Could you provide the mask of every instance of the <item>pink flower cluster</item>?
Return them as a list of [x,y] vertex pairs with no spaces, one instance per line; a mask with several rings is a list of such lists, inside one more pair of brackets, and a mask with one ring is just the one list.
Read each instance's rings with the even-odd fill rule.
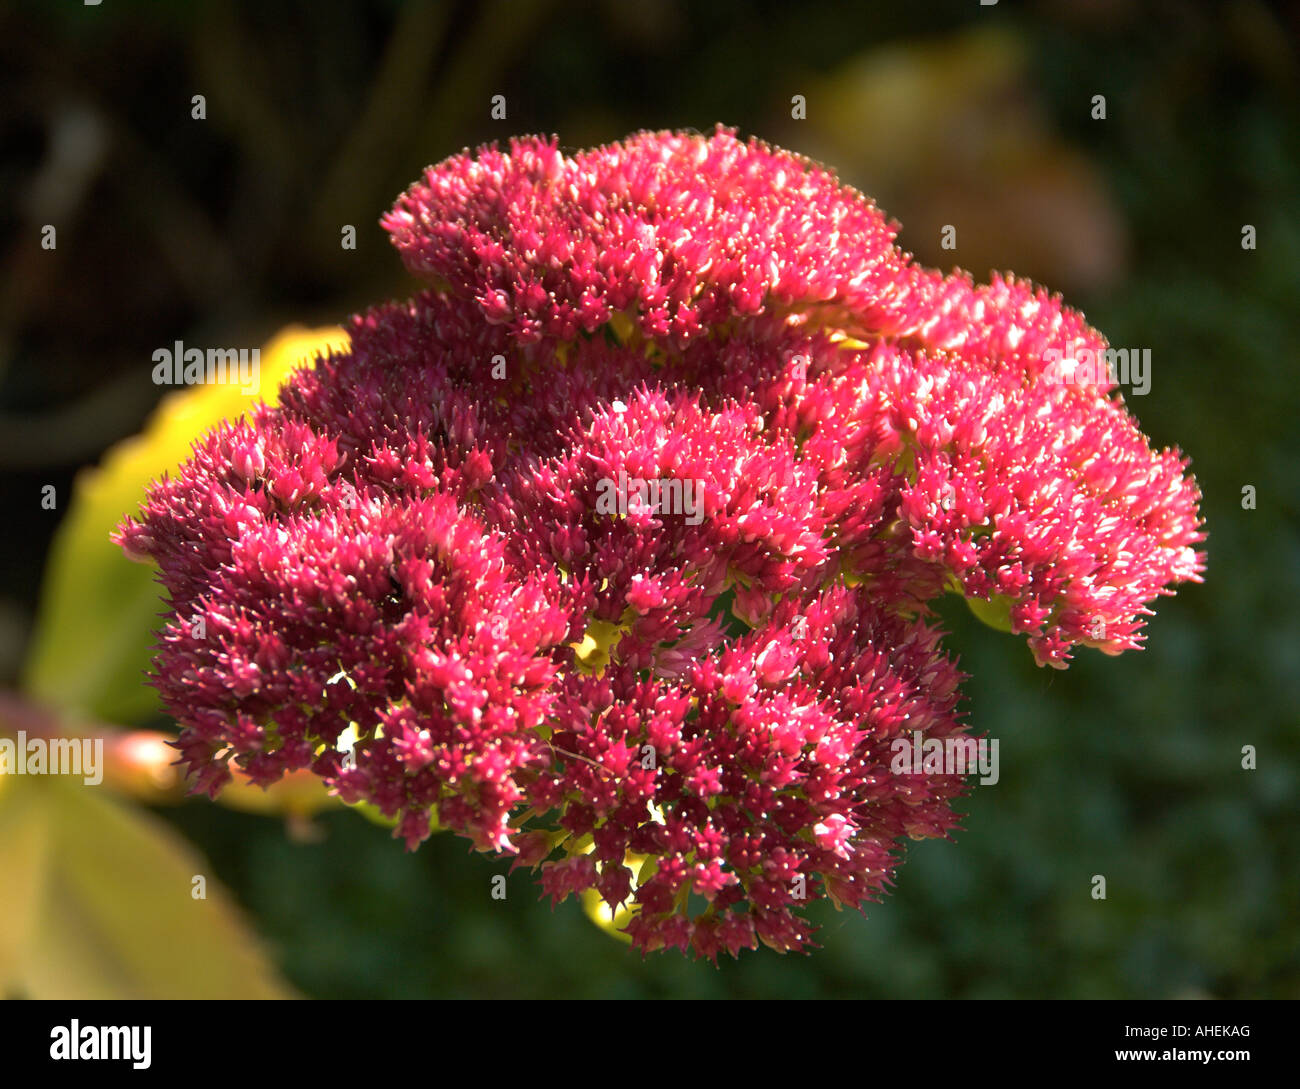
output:
[[[643,952],[671,946],[709,958],[765,943],[781,951],[806,948],[812,930],[798,909],[819,896],[860,909],[892,881],[898,840],[950,835],[959,775],[891,773],[891,743],[899,736],[960,737],[958,674],[929,618],[935,597],[956,591],[1027,637],[1038,662],[1063,667],[1078,643],[1114,653],[1138,646],[1152,599],[1201,574],[1199,492],[1177,451],[1154,452],[1111,385],[1045,381],[1046,356],[1105,349],[1100,336],[1048,294],[1008,278],[983,286],[915,266],[876,207],[816,164],[720,129],[710,137],[659,132],[569,157],[541,138],[456,156],[427,171],[383,220],[409,269],[430,285],[409,303],[383,305],[352,320],[352,347],[295,374],[272,407],[206,435],[177,476],[154,484],[142,513],[118,531],[127,553],[158,562],[172,612],[158,648],[156,685],[182,727],[178,745],[200,788],[216,794],[236,764],[263,784],[308,766],[348,801],[376,805],[413,849],[438,822],[538,873],[553,900],[589,890],[633,912],[627,931]],[[642,502],[611,512],[597,498],[612,479],[692,482],[702,517]]]

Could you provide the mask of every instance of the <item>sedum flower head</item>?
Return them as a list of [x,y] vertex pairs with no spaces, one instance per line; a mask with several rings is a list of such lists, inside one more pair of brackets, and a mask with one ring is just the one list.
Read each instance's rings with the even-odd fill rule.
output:
[[893,772],[890,757],[899,738],[969,738],[957,708],[959,675],[930,619],[936,597],[953,591],[1027,640],[1038,662],[1062,668],[1080,643],[1113,653],[1138,647],[1152,600],[1201,574],[1199,492],[1177,451],[1153,451],[1105,373],[1061,382],[1048,361],[1104,352],[1105,341],[1055,298],[1009,277],[983,286],[916,267],[875,205],[812,162],[720,129],[710,137],[652,132],[572,157],[535,137],[456,156],[427,171],[383,220],[407,267],[429,285],[410,302],[384,304],[353,319],[350,345],[293,374],[275,406],[205,435],[177,476],[159,481],[117,537],[130,556],[156,561],[172,614],[160,637],[154,682],[182,728],[177,744],[198,789],[219,792],[235,763],[262,784],[309,767],[347,801],[375,805],[412,849],[439,823],[533,871],[552,902],[589,890],[632,913],[626,932],[643,952],[671,947],[709,958],[764,943],[781,951],[807,948],[813,932],[799,909],[818,897],[860,909],[892,884],[899,839],[951,835],[961,775]]

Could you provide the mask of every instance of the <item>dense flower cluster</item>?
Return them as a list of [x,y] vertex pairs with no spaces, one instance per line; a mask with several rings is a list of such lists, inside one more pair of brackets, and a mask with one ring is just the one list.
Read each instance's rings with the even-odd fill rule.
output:
[[[800,950],[811,938],[799,906],[820,896],[861,909],[892,881],[897,840],[949,835],[960,775],[891,773],[891,743],[902,734],[962,738],[956,666],[941,651],[929,604],[950,591],[1027,639],[1039,663],[1062,667],[1078,643],[1115,653],[1138,646],[1152,599],[1200,575],[1198,491],[1178,453],[1153,451],[1104,373],[1053,381],[1045,360],[1105,350],[1104,340],[1056,299],[1011,278],[980,286],[915,266],[876,207],[813,163],[720,129],[710,137],[657,133],[569,157],[541,138],[457,156],[427,171],[383,221],[408,267],[430,286],[409,303],[384,305],[353,319],[351,347],[295,374],[274,406],[211,432],[118,534],[129,555],[157,561],[173,613],[159,647],[156,684],[183,729],[178,745],[201,790],[220,791],[233,761],[260,783],[308,766],[348,801],[375,805],[414,849],[436,821],[532,869],[554,901],[588,890],[635,911],[627,931],[642,951],[672,946],[709,958],[757,945]],[[625,492],[617,509],[599,501],[615,480]]]

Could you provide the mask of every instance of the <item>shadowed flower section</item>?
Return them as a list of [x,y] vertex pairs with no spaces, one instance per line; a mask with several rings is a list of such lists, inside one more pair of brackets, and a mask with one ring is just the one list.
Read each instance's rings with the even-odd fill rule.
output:
[[893,776],[889,770],[891,742],[906,729],[943,739],[963,732],[954,715],[959,674],[936,650],[937,634],[923,625],[881,613],[862,591],[833,587],[796,614],[793,602],[783,602],[767,624],[695,663],[685,684],[667,684],[640,677],[628,666],[571,678],[556,708],[553,744],[559,756],[533,789],[534,802],[563,814],[560,824],[577,848],[568,859],[541,865],[542,887],[555,899],[594,887],[612,908],[629,899],[638,907],[629,932],[646,951],[673,945],[711,958],[762,942],[781,952],[803,949],[812,932],[795,910],[816,894],[855,906],[877,897],[891,878],[895,840],[945,835],[956,823],[947,801],[964,789],[960,776]]
[[1026,636],[1037,661],[1063,669],[1078,644],[1113,653],[1138,648],[1153,599],[1201,576],[1199,492],[1179,452],[1153,450],[1105,374],[1054,382],[1046,360],[1105,351],[1104,339],[1047,292],[1007,277],[983,286],[916,267],[877,208],[817,164],[719,128],[711,137],[658,132],[570,157],[539,137],[456,156],[427,171],[383,221],[408,267],[429,285],[409,302],[384,304],[352,319],[350,347],[292,375],[278,404],[207,434],[177,475],[153,484],[142,511],[117,534],[128,555],[157,563],[172,614],[160,637],[154,683],[182,728],[178,745],[197,789],[219,792],[235,763],[261,784],[308,767],[349,803],[376,806],[412,849],[438,824],[533,871],[553,903],[584,891],[632,914],[625,930],[643,953],[670,947],[711,959],[764,943],[780,951],[808,949],[813,931],[800,909],[817,898],[862,909],[892,884],[900,839],[950,836],[963,776],[890,771],[891,743],[901,736],[972,741],[957,711],[959,674],[931,620],[935,599],[956,592],[993,624]]

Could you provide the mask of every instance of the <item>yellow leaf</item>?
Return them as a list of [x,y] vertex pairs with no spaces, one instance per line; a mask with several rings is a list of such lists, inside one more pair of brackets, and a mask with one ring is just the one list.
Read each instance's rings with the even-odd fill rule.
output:
[[[0,852],[0,907],[17,906],[17,912],[0,914],[0,965],[5,991],[35,999],[206,998],[215,999],[292,997],[205,861],[165,824],[101,791],[74,781],[55,778],[11,783],[0,800],[0,830],[22,827],[25,841],[15,849],[6,834]],[[205,877],[205,900],[192,897],[195,876]]]
[[635,913],[624,905],[619,907],[616,911],[611,909],[595,889],[586,889],[581,894],[583,909],[589,920],[609,935],[626,944],[630,944],[631,938],[623,929],[632,919]]
[[[630,898],[616,909],[612,909],[596,889],[586,889],[580,894],[584,911],[590,921],[611,936],[622,942],[630,944],[632,938],[623,930],[635,916],[640,907]],[[624,864],[632,871],[632,891],[638,887],[643,875],[648,880],[652,872],[647,868],[649,857],[628,851],[625,855]],[[589,853],[592,848],[588,847],[584,853]]]
[[16,997],[22,994],[22,965],[25,949],[36,926],[43,899],[51,833],[48,810],[42,803],[38,791],[13,775],[0,775],[0,997]]

